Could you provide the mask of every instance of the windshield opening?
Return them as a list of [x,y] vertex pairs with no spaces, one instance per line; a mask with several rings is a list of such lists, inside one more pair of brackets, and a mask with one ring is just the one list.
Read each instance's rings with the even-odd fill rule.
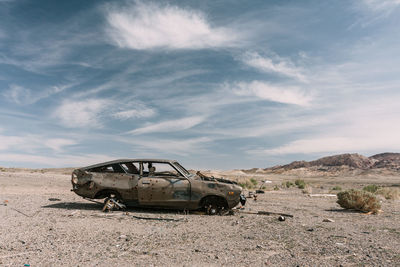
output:
[[188,172],[183,166],[181,166],[178,162],[174,162],[174,165],[180,169],[186,176],[190,176],[189,170]]

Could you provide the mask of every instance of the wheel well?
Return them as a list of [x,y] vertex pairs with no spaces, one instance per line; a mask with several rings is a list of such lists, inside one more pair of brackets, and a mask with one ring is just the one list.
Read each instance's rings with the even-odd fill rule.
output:
[[203,197],[200,202],[200,208],[202,208],[206,206],[206,205],[215,204],[220,207],[228,208],[228,204],[226,199],[225,198],[220,196],[211,195],[209,196]]
[[117,197],[116,198],[121,200],[121,196],[118,192],[114,190],[110,190],[106,189],[107,190],[102,190],[96,193],[96,194],[94,198],[96,199],[100,199],[108,197],[113,194]]

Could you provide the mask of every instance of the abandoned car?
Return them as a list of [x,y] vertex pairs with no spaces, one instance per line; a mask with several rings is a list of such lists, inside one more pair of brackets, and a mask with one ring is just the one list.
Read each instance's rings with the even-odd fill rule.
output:
[[150,159],[121,159],[119,160],[111,161],[85,167],[74,170],[72,174],[72,191],[85,198],[95,199],[112,198],[128,206],[141,207],[154,207],[193,210],[204,209],[208,214],[213,215],[231,209],[241,202],[244,206],[245,198],[242,194],[242,188],[235,182],[224,179],[205,176],[199,172],[192,174],[176,161],[172,160]]

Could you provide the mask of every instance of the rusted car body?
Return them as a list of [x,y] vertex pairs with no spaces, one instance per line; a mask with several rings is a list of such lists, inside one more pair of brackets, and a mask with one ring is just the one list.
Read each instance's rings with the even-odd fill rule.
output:
[[172,160],[152,159],[121,159],[119,160],[111,161],[85,167],[74,170],[72,174],[72,191],[85,198],[96,199],[111,197],[115,198],[128,206],[169,208],[194,210],[205,208],[212,214],[222,209],[230,209],[236,206],[240,202],[244,203],[245,199],[241,194],[242,188],[235,182],[224,179],[204,176],[199,172],[193,175],[176,161]]

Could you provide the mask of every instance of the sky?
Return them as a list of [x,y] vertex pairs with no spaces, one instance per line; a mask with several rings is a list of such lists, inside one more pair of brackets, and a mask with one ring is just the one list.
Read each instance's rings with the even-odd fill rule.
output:
[[179,1],[102,1],[0,0],[0,166],[34,168],[80,166],[121,158],[159,158],[176,159],[189,169],[243,169],[257,167],[264,168],[297,160],[308,160],[341,153],[358,153],[369,156],[380,152],[400,152],[400,0],[327,0],[280,1],[266,0],[235,1],[227,0]]

